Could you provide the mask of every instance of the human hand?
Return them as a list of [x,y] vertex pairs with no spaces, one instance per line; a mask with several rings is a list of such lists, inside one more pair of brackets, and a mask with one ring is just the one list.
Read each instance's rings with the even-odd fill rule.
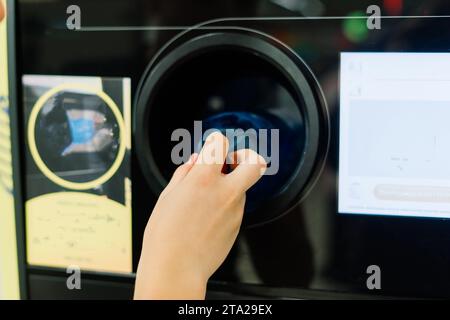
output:
[[231,173],[223,175],[222,170],[228,150],[228,141],[226,137],[217,132],[210,135],[200,153],[191,157],[190,161],[177,169],[168,185],[159,198],[150,218],[145,231],[142,251],[137,273],[135,292],[135,299],[204,299],[207,281],[224,261],[237,237],[242,222],[245,200],[245,193],[262,175],[266,168],[266,161],[252,150],[239,150],[232,154],[236,162]]

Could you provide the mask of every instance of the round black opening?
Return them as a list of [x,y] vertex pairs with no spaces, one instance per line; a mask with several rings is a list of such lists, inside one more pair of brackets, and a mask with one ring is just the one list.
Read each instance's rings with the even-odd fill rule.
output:
[[[163,189],[176,167],[173,157],[173,149],[180,141],[172,141],[173,133],[181,129],[188,131],[191,137],[191,151],[196,151],[201,144],[198,134],[199,120],[201,133],[213,128],[224,132],[228,129],[240,129],[244,132],[256,133],[256,147],[240,136],[235,136],[230,142],[231,149],[251,147],[264,156],[269,162],[268,174],[247,192],[246,214],[244,220],[247,225],[252,225],[273,219],[285,212],[297,201],[314,171],[318,159],[321,103],[314,85],[309,84],[313,78],[300,59],[274,44],[260,38],[242,34],[218,33],[205,35],[190,39],[174,49],[149,68],[137,97],[135,120],[135,143],[142,170],[153,190],[157,193]],[[261,143],[261,137],[265,137],[265,144]]]
[[[169,143],[173,132],[180,128],[186,128],[194,138],[194,121],[202,121],[202,132],[211,129],[241,129],[245,131],[253,128],[257,138],[264,133],[267,142],[263,145],[257,141],[258,152],[265,155],[269,162],[269,174],[273,170],[274,174],[264,176],[247,194],[247,211],[253,211],[257,209],[261,199],[270,199],[277,195],[289,185],[297,168],[302,161],[306,135],[305,125],[299,101],[294,94],[294,90],[278,69],[262,58],[252,52],[240,50],[236,48],[216,48],[198,54],[185,60],[180,65],[169,72],[160,82],[151,104],[149,119],[148,134],[151,148],[157,168],[165,180],[169,180],[176,167],[171,156],[173,147],[177,142]],[[240,143],[237,138],[230,142],[230,150],[250,147],[248,143]],[[193,138],[191,150],[197,149],[198,141]],[[278,143],[278,150],[274,150]]]

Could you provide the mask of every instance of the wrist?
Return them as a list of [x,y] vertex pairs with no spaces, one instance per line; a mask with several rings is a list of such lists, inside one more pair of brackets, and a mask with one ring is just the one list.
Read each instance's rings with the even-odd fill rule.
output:
[[157,263],[145,263],[145,261],[141,261],[139,266],[136,280],[135,299],[175,300],[179,299],[188,300],[201,300],[205,299],[207,282],[209,280],[201,274],[200,270],[194,270],[182,266],[182,263],[161,263],[161,260]]

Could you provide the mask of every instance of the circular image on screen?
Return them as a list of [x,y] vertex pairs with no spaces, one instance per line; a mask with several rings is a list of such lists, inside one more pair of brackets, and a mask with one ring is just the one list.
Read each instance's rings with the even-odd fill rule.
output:
[[118,168],[123,157],[125,147],[122,141],[123,121],[120,112],[114,102],[104,93],[92,92],[81,90],[52,90],[38,100],[31,113],[29,123],[29,138],[31,154],[42,173],[54,182],[66,188],[73,189],[85,189],[92,188],[105,182],[111,177]]

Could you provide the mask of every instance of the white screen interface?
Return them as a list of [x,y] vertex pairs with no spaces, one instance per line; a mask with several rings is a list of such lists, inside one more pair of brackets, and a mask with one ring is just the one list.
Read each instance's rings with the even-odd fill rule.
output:
[[340,82],[339,190],[338,213],[450,218],[450,53],[341,53]]

